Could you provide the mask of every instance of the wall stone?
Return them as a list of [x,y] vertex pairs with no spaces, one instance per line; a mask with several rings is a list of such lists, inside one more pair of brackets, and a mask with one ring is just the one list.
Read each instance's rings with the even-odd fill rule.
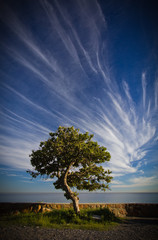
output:
[[[138,204],[134,203],[126,204],[115,204],[95,203],[82,203],[78,205],[80,205],[80,209],[84,209],[88,208],[91,209],[98,208],[102,208],[106,207],[117,216],[120,217],[153,217],[158,218],[158,204]],[[49,212],[53,210],[54,209],[68,209],[72,208],[72,204],[68,203],[63,204],[55,203],[48,204],[44,203],[0,203],[0,214],[11,214],[9,213],[19,214],[20,212],[24,213],[33,212],[37,213],[40,212]]]

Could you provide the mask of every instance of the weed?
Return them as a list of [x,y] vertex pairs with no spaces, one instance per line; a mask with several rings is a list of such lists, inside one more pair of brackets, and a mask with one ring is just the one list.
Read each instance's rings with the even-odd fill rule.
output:
[[[1,216],[0,219],[0,226],[5,226],[10,224],[15,225],[23,225],[40,226],[44,227],[63,228],[74,228],[87,229],[106,230],[118,224],[119,220],[117,217],[106,208],[101,208],[99,209],[83,209],[81,210],[79,215],[75,215],[77,214],[71,209],[52,210],[52,212],[46,213],[21,213],[17,215]],[[95,219],[94,216],[98,216]]]

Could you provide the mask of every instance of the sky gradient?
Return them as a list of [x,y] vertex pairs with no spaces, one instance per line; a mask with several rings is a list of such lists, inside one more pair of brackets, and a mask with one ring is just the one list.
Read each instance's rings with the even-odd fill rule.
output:
[[158,84],[158,51],[157,14],[156,1],[108,0],[66,0],[10,1],[6,0],[2,2],[0,13],[0,29],[1,33],[0,46],[0,93],[0,183],[1,181],[0,192],[50,192],[55,190],[51,180],[43,181],[42,179],[30,180],[30,176],[26,173],[26,169],[31,169],[29,154],[38,148],[40,141],[47,140],[50,132],[56,131],[59,126],[73,126],[94,135],[94,140],[107,148],[111,155],[111,161],[103,166],[112,170],[113,181],[110,186],[112,191],[150,192],[158,191]]

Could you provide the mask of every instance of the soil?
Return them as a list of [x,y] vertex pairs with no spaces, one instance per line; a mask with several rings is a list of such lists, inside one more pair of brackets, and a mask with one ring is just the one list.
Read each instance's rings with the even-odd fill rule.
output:
[[113,230],[105,231],[82,230],[74,229],[60,229],[44,228],[36,227],[22,226],[18,226],[0,227],[0,239],[3,240],[130,240],[158,240],[158,219],[141,219],[131,218],[126,220],[118,226],[111,229]]

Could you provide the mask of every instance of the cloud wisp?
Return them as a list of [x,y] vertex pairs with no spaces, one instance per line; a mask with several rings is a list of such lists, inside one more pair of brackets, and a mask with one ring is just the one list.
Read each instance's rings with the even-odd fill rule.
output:
[[113,187],[116,188],[135,188],[144,187],[153,186],[157,186],[158,182],[158,180],[157,176],[153,176],[151,177],[137,177],[129,180],[127,184],[122,183],[124,182],[118,181],[113,181],[113,185],[114,183]]
[[[53,4],[46,0],[40,2],[38,7],[43,14],[43,22],[45,27],[41,26],[42,31],[47,37],[46,43],[42,34],[38,40],[30,26],[26,26],[14,12],[9,8],[7,8],[8,15],[3,16],[3,21],[14,36],[13,37],[20,45],[1,42],[5,49],[7,54],[25,75],[31,75],[33,79],[30,86],[21,80],[21,89],[15,80],[18,72],[12,76],[6,73],[6,83],[0,84],[9,100],[13,99],[19,107],[15,109],[15,103],[13,110],[11,104],[4,100],[4,105],[1,110],[2,122],[0,126],[2,130],[0,145],[2,164],[18,168],[25,169],[30,168],[29,159],[29,155],[32,149],[36,149],[40,141],[47,138],[50,131],[55,131],[58,125],[73,125],[81,129],[81,131],[88,131],[94,133],[96,141],[107,147],[111,154],[112,158],[109,167],[115,176],[121,176],[132,173],[143,172],[141,168],[150,148],[155,144],[157,129],[157,122],[153,120],[158,111],[158,79],[153,79],[154,83],[152,87],[155,89],[152,95],[148,89],[148,76],[147,71],[143,71],[139,80],[141,87],[139,101],[134,99],[131,93],[131,87],[126,78],[120,83],[112,76],[108,61],[108,53],[107,49],[108,41],[105,36],[108,30],[106,21],[104,15],[98,2],[94,0],[90,1],[75,1],[72,7],[68,7],[60,1],[53,1]],[[37,99],[34,96],[34,90],[44,92],[47,98],[43,99],[39,94]],[[146,181],[147,178],[142,178],[140,182]],[[135,181],[132,186],[137,184]],[[42,83],[42,91],[40,87]],[[27,89],[23,86],[27,85]]]

